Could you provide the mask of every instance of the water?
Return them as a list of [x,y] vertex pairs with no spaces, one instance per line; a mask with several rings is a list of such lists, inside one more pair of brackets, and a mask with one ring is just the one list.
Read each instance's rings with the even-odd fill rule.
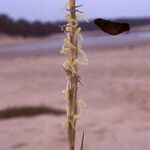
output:
[[95,45],[103,47],[108,46],[122,46],[135,44],[139,44],[141,43],[150,41],[150,32],[133,32],[135,33],[123,34],[115,36],[104,36],[98,37],[100,36],[95,37],[91,37],[87,38],[86,39],[84,42],[85,45],[88,46]]
[[[103,36],[98,36],[100,35],[95,36],[91,35],[87,36],[84,37],[83,47],[86,47],[95,45],[101,47],[121,46],[140,44],[141,44],[144,42],[149,42],[150,40],[150,32],[133,32],[133,33],[117,35],[118,36],[111,36],[107,35]],[[36,52],[43,51],[50,51],[58,49],[60,49],[63,44],[63,39],[59,39],[59,40],[54,39],[54,40],[47,41],[49,40],[44,40],[32,42],[32,43],[30,42],[19,44],[12,45],[0,46],[0,52],[28,52],[32,51]]]

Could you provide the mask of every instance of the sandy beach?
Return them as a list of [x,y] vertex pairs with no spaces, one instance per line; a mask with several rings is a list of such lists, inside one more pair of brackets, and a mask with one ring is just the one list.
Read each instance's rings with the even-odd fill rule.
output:
[[[79,98],[83,99],[86,103],[87,107],[84,111],[84,116],[77,124],[77,145],[76,150],[80,150],[79,149],[83,129],[85,133],[84,150],[150,150],[150,103],[149,99],[150,95],[150,44],[146,44],[134,45],[130,46],[113,48],[108,47],[103,50],[96,45],[91,46],[85,50],[90,64],[84,66],[80,66],[80,73],[83,86],[79,84]],[[0,110],[13,107],[30,106],[45,106],[60,110],[65,110],[66,102],[61,92],[66,87],[65,74],[62,65],[66,57],[60,54],[59,53],[59,47],[52,52],[38,54],[32,53],[24,55],[12,55],[14,56],[0,54]],[[40,116],[30,117],[24,117],[5,119],[0,119],[0,150],[66,150],[66,130],[61,128],[61,123],[66,119],[65,115],[45,114]],[[55,40],[63,38],[63,35],[59,36],[53,36]],[[1,45],[11,44],[6,39],[4,44],[3,42]],[[51,37],[49,37],[42,40],[50,40]],[[23,39],[21,42],[28,42]],[[16,44],[15,40],[12,44]]]

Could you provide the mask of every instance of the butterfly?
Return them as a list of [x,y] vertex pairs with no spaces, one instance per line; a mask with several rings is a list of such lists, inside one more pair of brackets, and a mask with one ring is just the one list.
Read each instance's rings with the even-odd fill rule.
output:
[[125,23],[113,22],[109,20],[105,20],[100,18],[96,19],[95,18],[94,22],[102,31],[107,33],[111,35],[117,35],[121,33],[126,32],[126,33],[130,32],[130,25],[127,23]]

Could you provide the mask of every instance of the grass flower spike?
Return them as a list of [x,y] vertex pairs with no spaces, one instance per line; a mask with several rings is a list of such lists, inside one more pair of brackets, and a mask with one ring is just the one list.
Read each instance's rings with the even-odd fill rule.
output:
[[64,62],[63,66],[66,73],[66,78],[67,82],[66,89],[62,91],[67,101],[66,114],[67,112],[67,119],[63,122],[62,126],[67,128],[68,149],[69,150],[75,150],[75,143],[76,125],[76,121],[82,118],[82,111],[86,104],[77,97],[78,88],[78,84],[79,82],[81,83],[80,79],[79,70],[78,66],[81,64],[87,64],[87,60],[85,52],[83,50],[81,45],[83,40],[83,37],[81,33],[81,29],[78,25],[78,19],[85,19],[85,14],[81,11],[77,9],[83,5],[76,5],[76,0],[67,0],[67,2],[65,6],[67,12],[65,16],[65,19],[69,22],[65,25],[63,25],[61,29],[63,30],[66,35],[66,38],[64,39],[64,43],[61,50],[61,53],[66,55],[68,59]]

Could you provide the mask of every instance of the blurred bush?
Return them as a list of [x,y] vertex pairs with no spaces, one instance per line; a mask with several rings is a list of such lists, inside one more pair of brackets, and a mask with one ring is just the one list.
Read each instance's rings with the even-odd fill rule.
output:
[[[16,21],[12,19],[8,16],[4,14],[1,14],[0,17],[0,33],[6,34],[14,36],[19,35],[19,36],[28,37],[42,37],[50,35],[54,33],[58,33],[61,32],[60,27],[61,26],[65,24],[67,23],[65,21],[61,21],[53,23],[49,22],[43,23],[39,21],[31,22],[29,22],[24,19],[20,19]],[[133,28],[133,26],[150,25],[150,18],[119,18],[112,21],[124,22],[129,23]],[[80,25],[82,29],[82,31],[99,30],[94,24],[92,20],[89,23],[85,22],[79,22]]]
[[36,21],[32,23],[27,21],[23,19],[20,19],[16,21],[12,20],[11,18],[6,15],[0,15],[0,33],[6,34],[14,36],[19,35],[25,37],[40,37],[50,35],[50,34],[60,32],[60,30],[59,26],[53,23],[48,23],[50,22],[45,23],[42,23],[38,21]]

